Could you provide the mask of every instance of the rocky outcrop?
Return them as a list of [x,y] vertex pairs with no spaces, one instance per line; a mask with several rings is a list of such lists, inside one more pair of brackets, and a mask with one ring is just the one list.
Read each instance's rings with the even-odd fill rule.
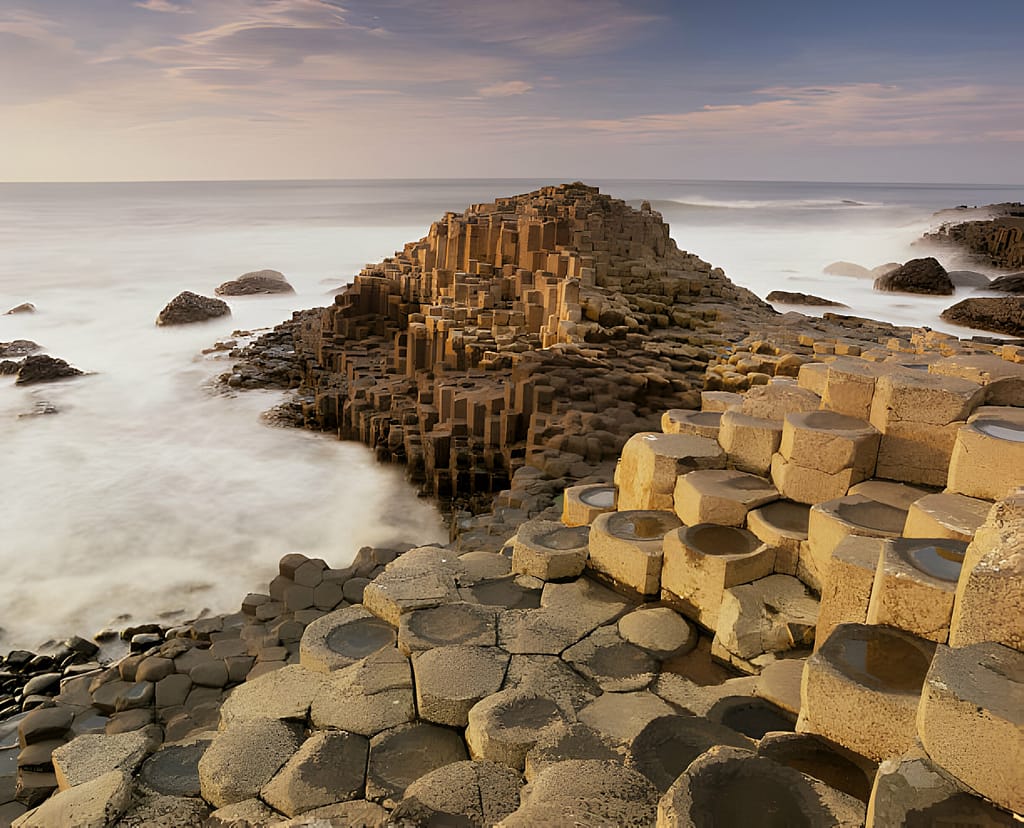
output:
[[770,293],[766,296],[766,301],[794,305],[816,306],[839,307],[843,308],[849,307],[841,303],[813,295],[799,292],[792,292],[775,290]]
[[5,315],[10,315],[28,313],[33,313],[37,310],[34,304],[26,302],[12,308],[5,313]]
[[931,243],[962,248],[983,263],[999,268],[1018,269],[1024,266],[1024,204],[1017,203],[996,204],[983,209],[989,217],[983,220],[966,221],[945,223],[932,233],[926,234],[925,239]]
[[954,294],[955,288],[944,267],[932,256],[909,261],[901,267],[875,280],[874,290],[940,295],[949,295]]
[[969,298],[954,305],[942,312],[941,318],[958,325],[1017,336],[1024,336],[1024,297],[1006,297],[1004,298]]
[[1001,276],[991,281],[987,286],[988,289],[1000,292],[1018,294],[1024,293],[1024,273],[1015,273]]
[[16,385],[25,385],[53,381],[83,375],[82,371],[71,366],[64,360],[46,355],[32,355],[27,357],[21,362],[16,381]]
[[184,291],[168,303],[157,317],[156,324],[160,326],[187,324],[209,320],[230,314],[230,308],[224,301],[217,299],[198,295],[189,291]]
[[956,287],[962,287],[985,288],[989,287],[992,280],[984,274],[976,271],[966,270],[956,270],[948,272],[948,276]]
[[40,346],[36,343],[28,340],[19,340],[21,339],[8,342],[0,342],[0,358],[17,358],[25,356],[39,350]]
[[229,295],[233,296],[242,295],[288,293],[294,293],[294,289],[288,282],[282,273],[275,270],[266,269],[246,273],[234,280],[225,282],[215,289],[216,295]]

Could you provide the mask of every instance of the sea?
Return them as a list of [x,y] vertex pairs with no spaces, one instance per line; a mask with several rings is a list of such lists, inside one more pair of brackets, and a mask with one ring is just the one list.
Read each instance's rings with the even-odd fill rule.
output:
[[[271,427],[259,415],[282,399],[280,392],[217,393],[212,381],[232,364],[225,352],[203,353],[218,341],[272,326],[299,309],[325,305],[364,266],[425,235],[431,221],[467,206],[560,181],[492,180],[408,180],[0,184],[0,313],[25,301],[38,307],[35,314],[0,315],[0,341],[29,338],[90,375],[60,383],[21,387],[0,376],[0,649],[37,648],[69,634],[91,635],[104,628],[235,611],[246,592],[264,590],[281,556],[296,551],[343,568],[362,545],[446,543],[448,532],[436,505],[418,497],[398,467],[377,464],[368,448],[323,434]],[[849,313],[951,331],[937,315],[957,298],[910,297],[873,293],[870,280],[826,275],[822,268],[840,259],[869,267],[929,254],[913,243],[942,220],[937,210],[1024,199],[1024,186],[638,180],[587,181],[637,207],[643,199],[663,214],[679,247],[697,254],[761,296],[774,289],[812,293],[850,305]],[[282,271],[296,290],[295,294],[229,298],[232,316],[191,326],[159,328],[153,323],[162,306],[184,289],[211,296],[217,284],[264,267]]]

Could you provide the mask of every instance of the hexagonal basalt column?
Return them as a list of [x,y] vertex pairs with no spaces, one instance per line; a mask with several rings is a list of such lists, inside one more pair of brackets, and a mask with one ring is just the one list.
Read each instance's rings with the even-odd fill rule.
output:
[[564,489],[562,523],[569,527],[590,525],[598,515],[615,510],[617,493],[615,487],[603,484],[585,484]]
[[892,366],[883,364],[873,363],[857,358],[837,358],[834,362],[827,364],[824,386],[822,390],[822,407],[838,413],[865,420],[869,417],[877,379],[883,373],[894,370]]
[[660,588],[663,554],[662,548],[664,535],[682,524],[672,512],[647,510],[630,510],[600,515],[591,526],[588,567],[607,576],[617,583],[645,595],[656,595]]
[[330,613],[316,620],[307,627],[300,642],[300,663],[307,668],[326,673],[345,667],[385,647],[394,647],[396,640],[396,630],[391,625],[375,616],[359,604]]
[[520,525],[513,547],[512,571],[519,574],[529,575],[545,581],[562,580],[579,576],[585,567],[588,551],[589,526],[567,527],[560,522],[534,519]]
[[802,547],[806,544],[808,534],[809,506],[781,499],[747,513],[747,529],[764,543],[776,550],[774,571],[781,574],[796,575]]
[[778,498],[778,493],[768,480],[754,475],[734,470],[700,470],[678,477],[674,494],[675,511],[684,524],[715,523],[721,525],[742,526],[745,522],[748,511]]
[[448,646],[417,653],[412,662],[416,688],[417,708],[420,717],[428,721],[455,727],[465,727],[468,723],[468,712],[480,700],[498,691],[502,685],[510,659],[509,654],[496,647]]
[[466,738],[473,758],[503,763],[520,770],[524,768],[526,755],[542,735],[551,728],[567,721],[565,713],[553,700],[529,690],[507,689],[489,696],[478,703],[469,711]]
[[1024,653],[989,641],[961,648],[939,647],[926,678],[917,716],[917,728],[923,745],[931,759],[979,793],[1001,806],[1017,813],[1024,813],[1024,663]]
[[615,481],[619,490],[618,506],[619,510],[671,510],[673,503],[673,493],[677,476],[698,469],[723,468],[725,458],[721,448],[713,439],[683,434],[664,434],[656,432],[641,432],[630,438],[623,448],[615,474]]
[[848,535],[837,546],[833,552],[821,590],[819,614],[814,647],[819,648],[828,638],[834,628],[840,624],[855,623],[866,624],[868,607],[885,539]]
[[879,435],[871,425],[863,421],[830,411],[786,414],[779,451],[772,459],[772,480],[783,495],[798,502],[813,504],[845,495],[850,486],[873,475]]
[[665,554],[662,572],[662,597],[709,629],[716,629],[724,589],[756,580],[772,573],[774,562],[774,549],[760,544],[757,538],[745,530],[711,524],[702,524],[694,527],[684,527],[668,533],[665,538]]
[[808,585],[820,591],[825,581],[832,554],[842,539],[851,534],[872,537],[899,538],[907,518],[905,511],[861,495],[853,495],[814,505],[810,511],[808,534],[807,554],[801,557],[798,575]]
[[773,456],[780,444],[782,433],[782,422],[748,415],[736,411],[730,410],[723,413],[718,438],[719,443],[728,455],[728,465],[736,469],[758,475],[764,475],[770,470]]
[[905,630],[921,637],[942,643],[947,640],[957,581],[959,577],[967,543],[943,538],[886,540],[877,568],[867,615],[868,624],[885,624]]
[[970,542],[979,526],[983,524],[992,504],[987,501],[951,493],[929,494],[918,499],[910,505],[903,533],[905,537],[943,537],[966,542]]
[[836,627],[818,651],[806,661],[801,688],[801,713],[796,730],[816,733],[872,759],[879,760],[902,754],[912,745],[916,736],[916,720],[918,700],[936,645],[905,632],[882,626],[844,624]]
[[668,434],[690,434],[717,440],[720,427],[721,411],[695,411],[683,409],[671,409],[662,415],[661,423],[662,431]]
[[973,497],[994,500],[1006,497],[1012,489],[1024,482],[1024,476],[1021,471],[1024,467],[1024,408],[986,406],[979,409],[957,432],[949,465],[948,491]]

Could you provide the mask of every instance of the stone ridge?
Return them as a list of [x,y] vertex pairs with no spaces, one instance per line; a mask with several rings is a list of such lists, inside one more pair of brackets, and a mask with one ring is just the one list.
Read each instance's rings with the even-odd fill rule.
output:
[[426,236],[379,263],[366,266],[331,308],[295,319],[294,338],[303,369],[304,423],[368,443],[382,459],[407,463],[411,479],[439,498],[485,496],[508,485],[511,474],[531,457],[553,449],[590,463],[613,460],[627,435],[655,423],[666,402],[699,385],[709,343],[719,343],[732,318],[770,318],[774,311],[752,293],[731,283],[721,270],[676,246],[662,217],[645,202],[639,210],[579,182],[475,205],[433,223]]
[[1024,267],[1024,203],[1008,203],[997,205],[990,205],[988,209],[999,214],[990,219],[943,224],[937,231],[924,235],[928,241],[954,245],[964,247],[986,264],[1005,269],[1019,269]]

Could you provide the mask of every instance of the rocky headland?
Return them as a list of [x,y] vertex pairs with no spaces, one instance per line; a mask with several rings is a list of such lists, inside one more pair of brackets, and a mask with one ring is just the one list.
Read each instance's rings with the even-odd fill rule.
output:
[[128,656],[104,665],[93,644],[72,638],[53,656],[12,653],[3,664],[6,721],[0,723],[0,816],[20,826],[79,825],[659,825],[1012,825],[1024,806],[1024,722],[1019,700],[1024,692],[1024,344],[956,337],[831,313],[819,318],[777,313],[699,258],[676,249],[660,216],[574,183],[452,213],[392,258],[366,268],[331,307],[302,312],[243,351],[225,386],[294,388],[280,417],[362,441],[453,510],[453,541],[446,546],[361,550],[345,568],[291,553],[265,591],[245,596],[237,613],[123,631]]
[[1024,268],[1024,204],[1018,202],[993,205],[980,209],[962,208],[956,211],[946,211],[942,217],[950,217],[937,230],[924,236],[928,243],[965,249],[977,262],[1000,269],[1017,270]]

